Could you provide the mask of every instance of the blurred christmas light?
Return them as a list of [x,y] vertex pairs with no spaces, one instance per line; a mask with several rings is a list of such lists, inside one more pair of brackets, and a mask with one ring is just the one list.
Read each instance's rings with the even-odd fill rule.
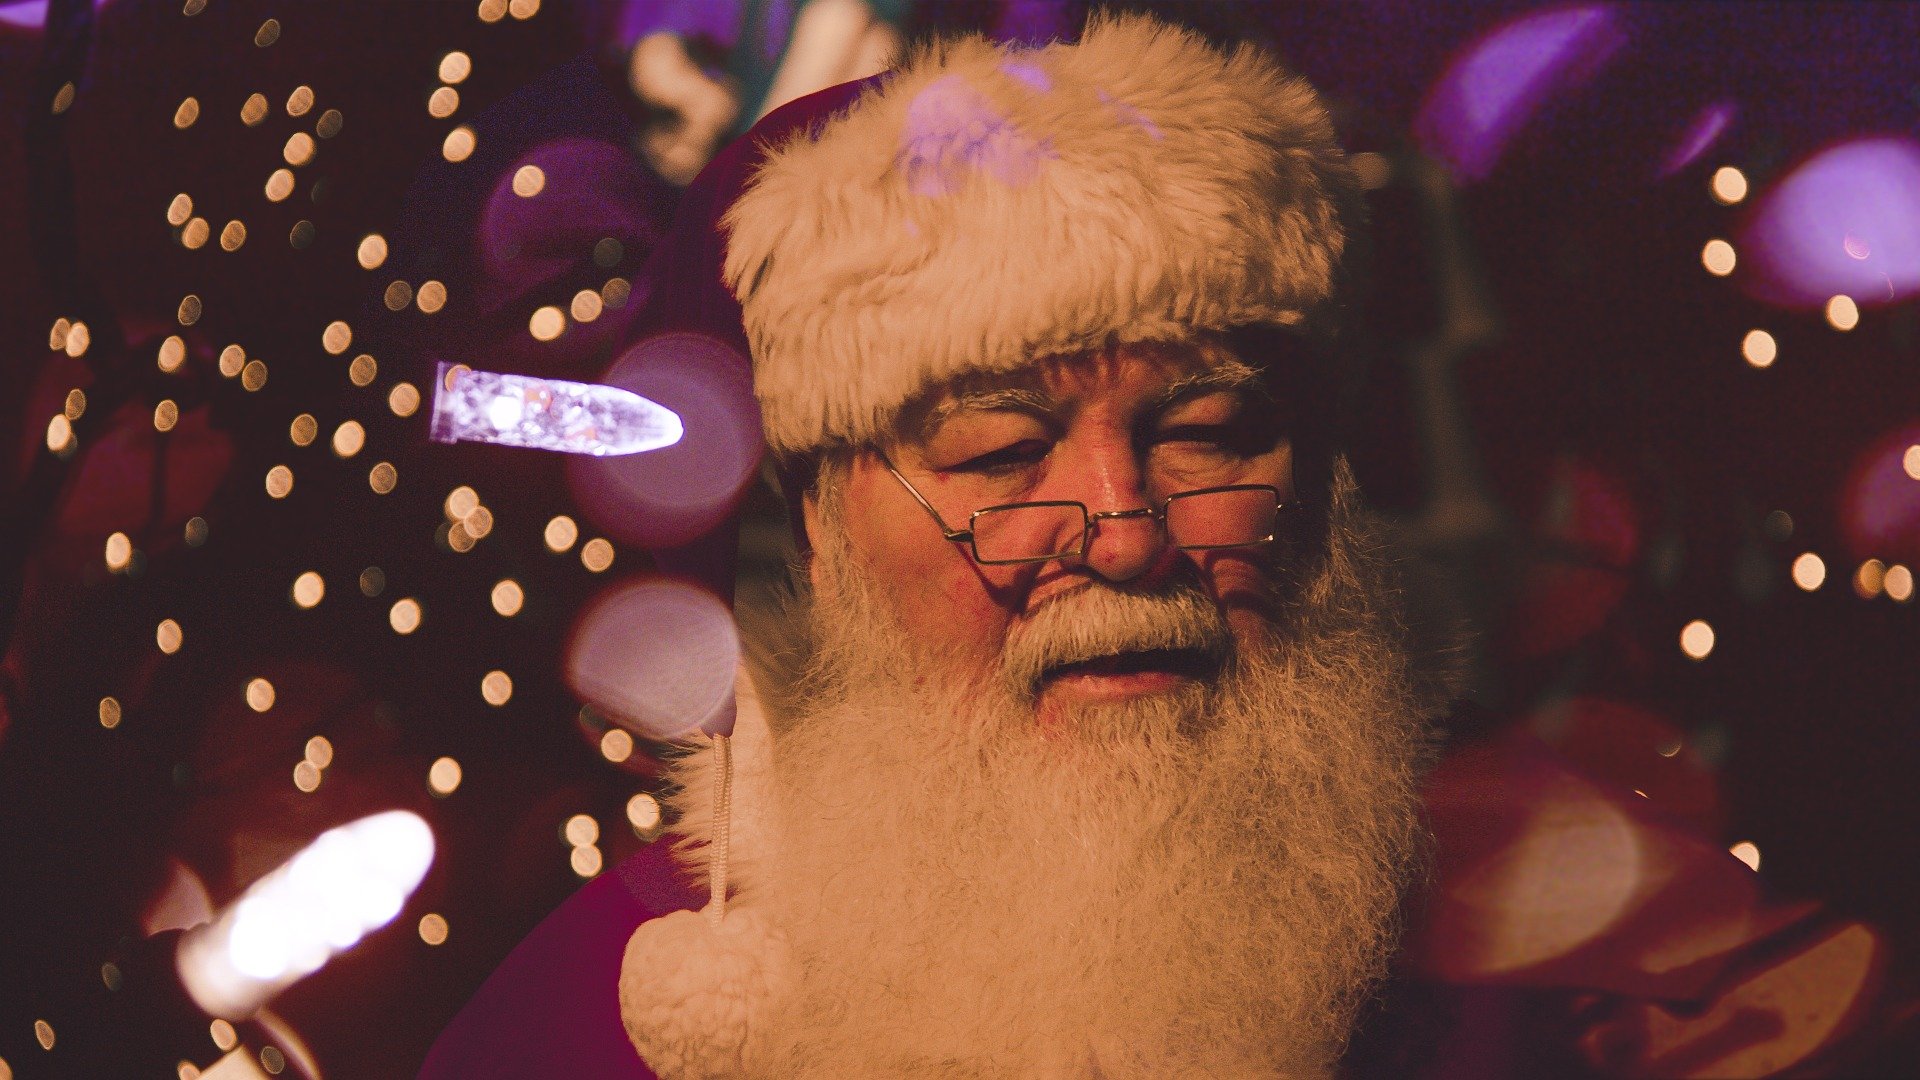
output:
[[218,1049],[225,1051],[232,1050],[238,1043],[237,1032],[227,1020],[216,1018],[209,1026],[210,1037]]
[[198,119],[200,112],[200,105],[196,98],[189,96],[182,100],[175,113],[173,123],[176,128],[183,130],[193,125]]
[[332,437],[332,449],[335,455],[343,459],[351,458],[363,448],[365,440],[365,429],[356,421],[348,420],[338,426]]
[[316,147],[314,138],[305,132],[296,132],[288,138],[283,148],[283,158],[289,166],[300,167],[310,163],[315,155]]
[[461,485],[450,491],[443,503],[443,513],[449,522],[462,520],[480,505],[479,495],[471,486]]
[[281,32],[281,26],[277,19],[269,18],[263,22],[256,32],[255,39],[256,46],[262,48],[270,47],[279,40]]
[[476,144],[475,134],[472,129],[463,125],[455,128],[448,134],[443,142],[442,153],[445,160],[456,163],[466,160],[474,151]]
[[1757,298],[1790,306],[1815,307],[1837,293],[1864,304],[1889,303],[1920,293],[1920,142],[1903,134],[1855,139],[1821,150],[1772,186],[1747,219],[1739,243],[1753,257],[1743,283]]
[[265,387],[268,376],[268,367],[262,360],[254,359],[248,361],[241,371],[240,380],[244,390],[255,392]]
[[171,431],[177,424],[179,416],[178,404],[170,399],[164,399],[156,405],[153,416],[153,425],[156,431],[163,432]]
[[578,527],[572,518],[566,515],[559,515],[549,520],[542,535],[548,550],[559,553],[569,550],[578,538]]
[[569,860],[573,870],[579,877],[590,878],[598,874],[603,867],[603,855],[596,846],[586,845],[573,848]]
[[739,638],[728,607],[712,594],[692,585],[668,579],[645,579],[613,587],[594,600],[577,623],[565,652],[565,677],[576,694],[598,712],[641,736],[661,741],[679,738],[696,729],[725,734],[730,730],[732,693],[739,656]]
[[1840,331],[1850,331],[1857,326],[1859,319],[1858,306],[1851,297],[1841,294],[1828,299],[1825,309],[1826,319],[1833,328]]
[[1697,661],[1705,659],[1713,650],[1715,643],[1715,634],[1711,626],[1703,620],[1694,620],[1685,626],[1680,635],[1680,643],[1682,650],[1689,658]]
[[588,814],[576,814],[569,818],[563,826],[563,836],[567,843],[577,847],[596,843],[600,835],[597,820]]
[[264,194],[268,201],[276,203],[283,201],[291,195],[295,185],[294,173],[285,168],[277,168],[270,175],[264,186]]
[[451,85],[463,82],[471,72],[472,64],[467,53],[459,51],[454,51],[446,54],[438,64],[437,75],[442,82]]
[[316,419],[310,414],[303,413],[296,416],[290,425],[289,432],[290,439],[294,445],[303,447],[311,444],[317,436],[318,427]]
[[582,323],[590,323],[596,320],[603,311],[603,299],[595,290],[579,290],[570,303],[570,313],[575,320]]
[[428,777],[429,788],[434,795],[443,797],[452,793],[458,788],[462,780],[462,768],[454,758],[444,756],[435,760],[430,767]]
[[534,197],[544,190],[546,179],[544,171],[538,166],[530,164],[519,167],[512,177],[511,186],[516,195],[525,198]]
[[178,335],[171,335],[162,342],[156,360],[159,370],[166,373],[172,373],[178,370],[184,362],[185,354],[184,340]]
[[493,514],[486,506],[478,506],[459,523],[466,534],[477,541],[489,535],[493,527]]
[[1791,575],[1794,582],[1801,590],[1810,592],[1818,589],[1824,581],[1826,574],[1826,568],[1823,560],[1813,552],[1804,552],[1792,562]]
[[98,708],[98,719],[103,728],[112,729],[118,726],[122,719],[122,707],[116,698],[109,696],[101,699]]
[[253,711],[264,713],[272,708],[276,699],[275,689],[269,680],[262,678],[251,679],[245,689],[245,699],[247,704]]
[[322,345],[326,352],[332,355],[340,355],[350,346],[352,339],[352,329],[346,322],[337,320],[332,322],[323,330]]
[[633,753],[634,743],[632,736],[624,730],[616,727],[605,732],[600,741],[600,750],[604,758],[610,762],[617,764],[627,761]]
[[238,220],[230,220],[223,229],[220,238],[220,245],[223,250],[230,252],[238,250],[246,242],[246,229],[244,223]]
[[156,643],[161,652],[169,655],[179,651],[183,641],[183,632],[178,622],[169,618],[161,621],[156,628]]
[[369,472],[369,485],[376,494],[387,494],[394,490],[397,484],[397,471],[391,463],[382,461],[376,464]]
[[1723,205],[1732,205],[1741,202],[1748,194],[1748,181],[1739,169],[1729,166],[1722,166],[1713,173],[1710,183],[1710,190],[1714,200]]
[[293,489],[293,473],[286,465],[276,465],[269,470],[265,479],[265,488],[270,498],[279,499],[286,497]]
[[404,310],[411,305],[413,298],[413,291],[410,285],[404,280],[395,280],[388,285],[383,293],[383,303],[391,311],[399,312]]
[[290,95],[285,105],[288,116],[297,117],[305,115],[311,108],[314,103],[314,92],[310,86],[302,85],[295,88]]
[[383,236],[377,233],[371,233],[361,239],[355,255],[358,263],[363,269],[371,270],[383,265],[388,256],[388,246]]
[[422,620],[422,607],[416,599],[404,598],[394,603],[390,609],[389,620],[391,628],[397,633],[403,635],[410,634],[417,630]]
[[210,235],[210,226],[206,219],[199,217],[193,217],[184,226],[180,239],[183,246],[190,250],[196,250],[204,246]]
[[264,95],[256,92],[250,96],[243,105],[240,114],[243,123],[249,127],[258,125],[265,117],[269,110],[269,106]]
[[650,794],[642,792],[629,799],[626,808],[627,818],[633,829],[644,837],[649,833],[658,828],[661,822],[661,809],[657,800]]
[[608,280],[601,289],[601,296],[606,307],[617,310],[623,308],[629,299],[631,291],[630,283],[625,278],[615,277]]
[[76,320],[72,324],[68,332],[65,343],[64,350],[69,357],[77,358],[84,355],[90,345],[90,330],[85,322]]
[[315,227],[311,221],[303,219],[295,223],[289,231],[289,245],[296,250],[303,250],[312,244],[316,232]]
[[508,7],[508,12],[515,20],[524,20],[532,18],[540,9],[540,0],[509,0]]
[[460,100],[458,91],[450,86],[441,86],[430,95],[427,106],[429,114],[436,119],[443,119],[450,116],[458,109]]
[[36,1040],[43,1050],[52,1050],[56,1043],[56,1034],[52,1025],[43,1019],[35,1019],[34,1028]]
[[325,589],[324,580],[318,572],[308,571],[297,576],[292,588],[292,598],[297,606],[304,609],[309,609],[317,605],[324,597]]
[[109,536],[105,545],[105,561],[109,571],[119,571],[125,568],[131,560],[132,548],[130,538],[123,532],[116,531]]
[[1750,365],[1756,368],[1765,368],[1771,366],[1777,358],[1777,343],[1771,334],[1764,330],[1756,329],[1748,332],[1742,341],[1742,355]]
[[179,943],[176,967],[189,993],[205,1011],[226,1018],[248,1018],[277,993],[314,971],[396,917],[433,862],[435,845],[432,832],[421,818],[407,811],[388,811],[327,831],[287,863],[258,880],[212,922],[190,931]]
[[322,771],[311,762],[304,759],[296,764],[293,771],[293,779],[295,787],[303,793],[310,793],[318,789],[322,780]]
[[370,384],[378,374],[378,364],[375,358],[368,354],[360,354],[350,364],[348,373],[350,382],[357,387],[364,387]]
[[493,609],[500,615],[510,617],[516,615],[521,610],[524,598],[523,590],[517,582],[509,578],[496,583],[491,592],[490,598]]
[[57,318],[50,328],[48,349],[53,350],[64,350],[67,335],[70,331],[72,323],[68,318]]
[[381,568],[375,566],[364,569],[358,579],[359,588],[363,595],[369,598],[377,597],[385,588],[385,576]]
[[411,416],[418,408],[420,401],[419,391],[411,383],[401,382],[392,387],[388,395],[388,405],[394,415],[402,418]]
[[591,572],[599,573],[609,569],[614,560],[614,550],[610,542],[601,538],[594,538],[582,546],[580,557],[584,567]]
[[1877,558],[1870,558],[1860,565],[1853,578],[1853,587],[1856,595],[1863,599],[1872,599],[1880,594],[1884,586],[1885,564]]
[[190,547],[198,547],[204,544],[208,538],[209,530],[208,524],[204,518],[195,515],[187,521],[183,530],[185,543]]
[[549,305],[536,309],[529,321],[529,332],[537,341],[550,341],[556,338],[564,331],[566,323],[565,316],[558,307]]
[[193,202],[190,196],[184,192],[175,195],[169,204],[167,212],[167,220],[170,225],[177,227],[184,225],[192,215]]
[[603,457],[637,453],[674,445],[684,433],[677,414],[639,395],[617,387],[458,369],[442,362],[433,406],[431,437],[438,442],[479,441]]
[[1912,598],[1914,581],[1911,570],[1902,564],[1895,564],[1888,567],[1883,578],[1883,586],[1888,597],[1894,601],[1904,603]]
[[422,941],[431,946],[436,946],[444,943],[448,936],[448,923],[444,917],[436,913],[428,913],[419,920],[418,932]]
[[416,293],[415,302],[421,312],[428,314],[436,313],[444,307],[447,299],[447,292],[444,284],[436,280],[429,280],[422,283]]
[[483,699],[489,704],[497,707],[506,704],[511,698],[514,689],[511,677],[504,672],[496,669],[487,673],[482,679],[481,688]]
[[243,369],[246,357],[243,348],[237,344],[230,344],[223,349],[218,359],[219,373],[224,377],[232,378],[240,375]]
[[321,139],[330,139],[339,134],[343,127],[343,113],[337,109],[329,109],[324,112],[316,123],[315,132]]
[[1711,240],[1703,247],[1701,257],[1703,266],[1714,276],[1726,276],[1732,273],[1735,268],[1737,260],[1735,249],[1727,240],[1715,238]]
[[46,445],[50,452],[60,453],[72,447],[76,441],[71,423],[63,413],[53,415],[49,422],[46,434]]
[[334,757],[334,749],[330,741],[323,736],[314,736],[307,741],[304,752],[304,759],[310,762],[317,768],[324,770],[330,766]]
[[1760,867],[1760,852],[1756,845],[1747,841],[1732,844],[1728,852],[1752,870],[1757,872]]
[[69,391],[63,403],[63,414],[71,421],[80,419],[84,415],[87,402],[86,396],[83,390],[76,388]]

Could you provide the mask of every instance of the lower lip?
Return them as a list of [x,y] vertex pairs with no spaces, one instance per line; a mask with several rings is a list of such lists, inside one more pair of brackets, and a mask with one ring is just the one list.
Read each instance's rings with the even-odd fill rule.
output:
[[1055,677],[1045,684],[1040,695],[1042,699],[1067,700],[1085,703],[1107,702],[1172,691],[1192,682],[1191,677],[1167,671],[1143,671],[1130,673],[1071,673]]

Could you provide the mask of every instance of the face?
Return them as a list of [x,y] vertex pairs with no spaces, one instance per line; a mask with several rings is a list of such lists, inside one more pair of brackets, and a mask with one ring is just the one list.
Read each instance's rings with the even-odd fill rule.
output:
[[[960,676],[988,676],[1008,641],[1054,600],[1094,587],[1144,595],[1199,589],[1218,607],[1237,645],[1246,645],[1272,628],[1271,544],[1202,552],[1175,548],[1160,523],[1145,517],[1096,520],[1082,556],[1011,565],[982,565],[965,543],[952,543],[887,466],[889,462],[924,496],[950,529],[965,529],[973,511],[1006,503],[1057,500],[1083,502],[1093,513],[1161,506],[1171,494],[1238,483],[1272,485],[1286,502],[1292,498],[1292,455],[1279,404],[1256,370],[1210,343],[1121,346],[1105,352],[1048,361],[1015,375],[963,382],[908,410],[894,442],[856,454],[844,483],[841,515],[848,549],[904,631],[958,667]],[[1219,677],[1219,653],[1174,649],[1091,657],[1038,672],[1028,692],[1041,723],[1067,710],[1177,692]],[[819,533],[818,507],[810,501],[807,527]]]

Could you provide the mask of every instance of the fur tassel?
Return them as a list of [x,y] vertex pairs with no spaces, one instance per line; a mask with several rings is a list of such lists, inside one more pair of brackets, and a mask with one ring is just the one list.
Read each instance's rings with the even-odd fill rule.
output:
[[1332,298],[1345,245],[1344,217],[1358,202],[1358,188],[1316,93],[1255,48],[1223,52],[1192,33],[1144,15],[1095,17],[1078,44],[1031,49],[968,38],[924,49],[842,115],[769,151],[766,163],[727,214],[726,282],[742,303],[769,444],[781,453],[872,439],[914,395],[964,373],[1014,371],[1038,357],[1122,342],[1167,341],[1244,324],[1297,324]]

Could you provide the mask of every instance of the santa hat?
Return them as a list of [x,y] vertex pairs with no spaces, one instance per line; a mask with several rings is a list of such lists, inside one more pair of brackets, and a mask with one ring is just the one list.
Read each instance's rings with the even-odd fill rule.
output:
[[[1031,48],[971,37],[925,47],[893,72],[819,93],[776,110],[713,161],[688,191],[675,227],[650,264],[654,288],[640,322],[661,334],[696,331],[748,352],[767,442],[787,462],[883,436],[908,402],[959,375],[1017,370],[1047,355],[1263,326],[1324,328],[1338,292],[1360,191],[1315,92],[1257,48],[1220,49],[1187,30],[1139,15],[1093,18],[1079,42]],[[724,734],[679,769],[695,805],[713,809],[681,826],[698,841],[711,892],[704,919],[688,913],[644,924],[629,942],[621,977],[622,1013],[637,1049],[663,1077],[738,1075],[759,1006],[787,979],[780,938],[750,907],[727,909],[727,875],[734,769]],[[752,708],[742,708],[742,749],[770,753],[762,724]],[[687,567],[717,581],[714,544],[690,545]]]
[[1258,48],[1219,49],[1190,31],[1137,15],[1094,18],[1078,43],[1028,48],[969,38],[928,46],[825,122],[779,137],[726,215],[725,280],[741,304],[768,444],[782,456],[885,434],[899,409],[921,392],[967,373],[1018,370],[1040,357],[1119,343],[1177,340],[1198,331],[1304,323],[1333,299],[1359,189],[1316,92]]

